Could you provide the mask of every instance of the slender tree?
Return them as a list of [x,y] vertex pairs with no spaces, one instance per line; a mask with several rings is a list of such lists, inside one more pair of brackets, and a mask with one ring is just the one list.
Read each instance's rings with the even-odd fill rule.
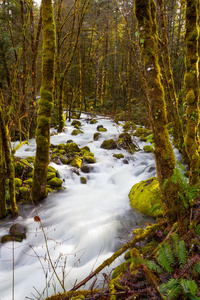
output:
[[36,143],[37,145],[35,162],[34,169],[33,185],[31,190],[33,201],[40,201],[46,197],[46,186],[47,172],[49,161],[50,132],[51,118],[53,103],[52,95],[54,79],[54,67],[55,45],[55,36],[54,15],[53,6],[51,0],[42,0],[42,14],[43,36],[43,45],[42,68],[42,84],[40,92],[40,96],[38,114],[36,136]]
[[172,181],[172,175],[174,174],[175,164],[175,157],[166,126],[167,125],[166,110],[164,98],[164,91],[161,82],[160,68],[158,62],[157,35],[158,35],[156,17],[156,5],[154,0],[136,0],[135,5],[135,11],[138,22],[138,26],[140,31],[140,38],[139,38],[142,57],[144,64],[150,110],[150,113],[154,135],[155,155],[157,174],[162,195],[163,211],[168,220],[169,225],[178,220],[181,221],[186,213],[186,209],[179,199],[178,194],[179,186]]
[[198,0],[186,0],[186,33],[185,37],[186,43],[186,71],[184,81],[185,85],[185,89],[187,108],[186,112],[187,116],[187,125],[185,141],[186,149],[190,162],[190,184],[194,185],[199,183],[199,156],[198,152],[199,142],[198,132],[199,116],[199,94],[198,61],[199,63],[198,48],[199,31],[198,22]]

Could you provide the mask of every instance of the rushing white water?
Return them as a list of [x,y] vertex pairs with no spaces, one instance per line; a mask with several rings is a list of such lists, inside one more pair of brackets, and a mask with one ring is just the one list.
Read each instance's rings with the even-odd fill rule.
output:
[[[130,232],[139,227],[145,226],[148,218],[131,209],[128,197],[128,193],[134,184],[155,175],[155,166],[153,154],[147,154],[142,150],[132,155],[123,149],[105,150],[99,147],[104,139],[117,138],[123,129],[121,125],[117,125],[107,118],[97,117],[98,123],[93,125],[88,122],[87,116],[83,115],[81,119],[83,134],[76,136],[71,135],[73,128],[68,121],[64,132],[51,137],[51,143],[57,145],[71,139],[81,147],[88,145],[94,154],[97,161],[94,165],[94,169],[89,174],[85,174],[80,171],[80,175],[75,174],[69,165],[62,165],[50,164],[58,171],[66,189],[53,193],[44,201],[34,209],[29,206],[20,207],[21,215],[13,222],[27,225],[27,237],[22,243],[12,242],[0,245],[0,300],[8,300],[12,299],[14,285],[14,300],[33,299],[41,299],[62,290],[52,270],[47,253],[47,247],[50,253],[51,259],[58,275],[65,283],[65,289],[69,289],[84,278],[107,258],[113,254],[121,245],[130,239]],[[15,155],[23,158],[35,155],[35,140],[31,139],[29,146],[24,144]],[[0,237],[8,233],[13,221],[8,219],[0,223]],[[103,125],[108,131],[103,133],[99,141],[93,141],[93,135],[96,131],[97,125]],[[121,159],[117,159],[112,156],[116,153],[124,153],[126,163]],[[124,257],[120,257],[106,272],[110,272]],[[33,218],[37,215],[41,218],[43,229]],[[85,176],[88,184],[81,184],[80,176]],[[140,142],[139,145],[141,149],[145,144]],[[102,282],[103,278],[99,277],[98,284]],[[47,239],[47,246],[45,243],[44,233]]]

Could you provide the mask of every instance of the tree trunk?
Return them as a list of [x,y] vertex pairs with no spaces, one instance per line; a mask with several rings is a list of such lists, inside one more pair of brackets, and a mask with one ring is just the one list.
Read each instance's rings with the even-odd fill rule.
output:
[[47,172],[49,161],[50,132],[50,130],[52,109],[53,105],[52,94],[54,78],[54,67],[55,45],[55,36],[54,15],[53,8],[51,0],[42,0],[42,14],[43,36],[43,45],[42,68],[42,84],[40,94],[41,98],[39,101],[38,118],[37,122],[36,139],[36,144],[37,144],[33,182],[32,189],[32,197],[33,201],[40,201],[46,197],[46,186]]
[[186,134],[185,141],[186,149],[190,162],[190,176],[189,180],[191,185],[199,184],[199,156],[198,152],[199,140],[198,134],[199,114],[199,91],[198,64],[199,60],[198,51],[198,40],[199,36],[198,19],[198,1],[194,0],[187,0],[186,13],[186,33],[185,37],[186,43],[186,71],[184,80],[185,84],[185,91],[187,106],[186,114],[187,118]]
[[153,128],[156,166],[160,189],[162,194],[162,199],[163,211],[170,225],[177,221],[181,221],[187,212],[185,207],[178,198],[179,185],[172,182],[172,175],[174,174],[175,164],[175,157],[166,126],[167,122],[163,87],[161,83],[160,72],[158,61],[157,36],[158,35],[156,17],[156,5],[154,0],[136,0],[135,5],[135,10],[140,32],[139,40],[142,57],[144,64],[150,110],[150,114]]

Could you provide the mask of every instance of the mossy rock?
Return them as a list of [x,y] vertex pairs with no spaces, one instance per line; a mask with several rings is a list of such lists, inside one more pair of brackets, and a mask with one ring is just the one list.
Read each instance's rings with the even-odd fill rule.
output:
[[123,125],[123,129],[124,131],[135,130],[137,129],[137,125],[134,123],[130,121],[127,122]]
[[15,183],[15,187],[17,188],[21,186],[22,184],[22,180],[20,178],[16,178],[14,179]]
[[129,153],[134,153],[134,152],[139,150],[139,148],[135,140],[133,143],[131,136],[128,132],[123,132],[125,133],[120,134],[118,139],[118,143],[119,147],[126,149]]
[[104,149],[110,150],[118,148],[117,142],[115,140],[111,139],[107,140],[104,140],[100,147]]
[[7,235],[2,236],[1,239],[1,243],[3,244],[7,242],[15,241],[18,242],[22,242],[23,240],[23,238],[17,237],[7,234]]
[[54,188],[58,188],[62,187],[62,182],[63,184],[62,180],[56,177],[55,177],[50,180],[48,182],[49,185]]
[[97,120],[93,119],[91,119],[90,122],[90,124],[96,124],[97,122]]
[[115,154],[112,156],[118,159],[124,158],[124,155],[120,153],[119,154]]
[[59,153],[59,149],[58,148],[54,148],[52,151],[52,153]]
[[100,132],[96,132],[95,134],[94,132],[93,139],[95,141],[97,141],[101,136]]
[[33,168],[32,171],[27,174],[27,177],[32,178],[34,173],[34,172]]
[[48,186],[46,186],[46,190],[47,194],[49,194],[53,192],[54,190]]
[[80,152],[80,148],[79,147],[76,143],[72,142],[71,143],[67,143],[65,146],[65,150],[68,155],[68,153],[73,154],[79,152]]
[[103,127],[99,128],[99,130],[97,131],[102,132],[107,132],[107,129],[105,128],[101,128]]
[[28,178],[27,180],[23,181],[23,184],[30,186],[32,186],[33,180],[32,178]]
[[69,164],[72,166],[77,168],[81,168],[82,162],[82,158],[78,157],[77,157]]
[[134,133],[133,134],[134,136],[139,137],[142,141],[146,141],[148,136],[153,133],[152,130],[150,130],[146,128],[142,127],[138,127]]
[[68,164],[69,163],[69,159],[66,155],[62,155],[61,157],[60,155],[60,161],[64,164]]
[[71,134],[71,135],[75,136],[82,133],[84,132],[78,129],[74,129]]
[[106,127],[105,129],[103,125],[98,125],[97,127],[97,131],[100,132],[106,132],[107,131]]
[[80,180],[82,184],[86,184],[87,183],[87,179],[84,177],[80,177]]
[[31,172],[32,172],[33,168],[33,167],[27,160],[14,157],[14,162],[15,176],[17,177],[21,177],[22,175],[25,176]]
[[50,172],[57,173],[56,169],[54,167],[50,166],[48,166],[48,172]]
[[56,147],[60,150],[65,150],[65,144],[63,143],[61,143]]
[[30,189],[27,187],[20,187],[19,190],[19,196],[22,201],[25,202],[31,201],[30,194]]
[[10,227],[10,231],[9,229],[11,235],[15,237],[21,238],[22,240],[26,238],[26,226],[22,225],[18,223],[14,224]]
[[48,172],[47,175],[47,181],[51,180],[52,178],[56,177],[56,173],[52,172]]
[[83,152],[90,152],[90,148],[87,146],[85,146],[81,148],[80,151]]
[[89,164],[83,164],[81,167],[81,171],[84,173],[90,173],[93,169],[93,167]]
[[90,155],[84,155],[83,157],[86,162],[89,163],[96,163],[96,159],[92,156]]
[[29,162],[27,163],[34,163],[35,159],[36,158],[32,156],[28,156],[27,158],[26,156],[26,160]]
[[153,147],[149,145],[145,145],[143,148],[144,151],[148,153],[153,153],[154,151]]
[[73,120],[71,124],[73,126],[78,125],[78,127],[81,126],[81,122],[78,120]]
[[54,153],[50,156],[52,160],[59,157],[59,153]]
[[141,213],[149,216],[156,217],[161,216],[163,213],[161,203],[161,196],[159,188],[159,183],[157,177],[153,177],[149,179],[138,183],[133,186],[129,194],[130,203],[133,208],[138,210]]
[[66,151],[64,150],[59,150],[59,154],[62,155],[66,154]]

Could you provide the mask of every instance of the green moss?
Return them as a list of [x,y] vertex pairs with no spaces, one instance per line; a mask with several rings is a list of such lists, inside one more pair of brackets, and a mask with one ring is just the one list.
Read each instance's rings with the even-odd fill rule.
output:
[[7,242],[15,241],[18,242],[22,242],[23,240],[23,238],[21,237],[17,237],[10,235],[4,235],[3,237],[2,235],[1,242],[3,244]]
[[68,164],[69,163],[69,159],[66,155],[62,155],[61,157],[60,155],[60,161],[64,164]]
[[48,181],[48,184],[54,188],[62,187],[62,180],[56,177],[52,178],[52,179]]
[[81,126],[81,122],[78,120],[72,120],[74,121],[70,124],[73,126],[77,125],[78,127]]
[[96,160],[93,156],[89,155],[84,155],[83,157],[86,162],[91,163],[96,163]]
[[34,179],[30,178],[28,179],[24,181],[23,180],[23,184],[30,186],[32,186],[33,180]]
[[48,172],[51,172],[56,173],[57,172],[55,168],[51,166],[48,166],[48,170],[47,168]]
[[48,172],[47,175],[47,181],[51,180],[52,178],[56,177],[56,173],[52,172]]
[[36,158],[32,156],[28,156],[26,159],[28,163],[34,163],[35,159]]
[[159,189],[159,184],[158,179],[154,177],[147,180],[139,182],[133,186],[129,194],[130,203],[132,207],[136,209],[141,213],[149,216],[156,217],[162,215],[161,199],[161,195]]
[[93,119],[91,119],[90,122],[90,124],[96,124],[97,122],[97,120]]
[[52,153],[59,153],[59,149],[58,148],[54,148],[52,151]]
[[83,131],[76,129],[74,129],[71,134],[72,135],[76,136],[77,135],[83,133]]
[[125,133],[120,134],[118,139],[118,143],[119,147],[121,147],[127,150],[128,152],[133,153],[138,150],[139,150],[139,148],[137,144],[135,143],[137,142],[133,142],[131,136],[128,132],[123,132]]
[[145,145],[143,148],[144,151],[148,153],[153,153],[154,151],[153,147],[148,145]]
[[84,177],[80,177],[80,180],[82,184],[86,184],[87,183],[87,179]]
[[107,140],[104,140],[100,147],[104,149],[111,150],[112,149],[116,149],[117,147],[117,142],[115,140],[111,139]]
[[67,153],[66,152],[65,150],[59,150],[59,154],[63,155]]
[[63,143],[60,144],[56,147],[60,150],[65,150],[65,144]]
[[30,192],[29,188],[25,187],[20,187],[19,190],[19,195],[20,199],[26,202],[26,201],[30,201],[31,200],[30,196]]
[[82,162],[82,158],[78,157],[77,157],[69,164],[74,167],[81,168]]
[[123,129],[124,131],[135,130],[137,129],[137,125],[134,123],[130,121],[127,122],[123,125]]
[[93,139],[95,141],[97,141],[101,136],[102,135],[98,132],[96,132],[95,134],[94,132]]
[[67,153],[73,154],[77,152],[80,152],[80,149],[76,143],[72,142],[73,143],[68,143],[65,145],[65,149]]
[[22,184],[22,180],[20,178],[16,178],[14,179],[15,181],[15,187],[17,188],[21,186]]
[[80,149],[82,153],[83,152],[90,152],[90,148],[87,146],[85,146]]
[[115,268],[112,274],[112,279],[113,279],[117,278],[120,274],[126,272],[127,270],[128,263],[126,261],[124,262]]
[[124,155],[120,153],[119,154],[115,154],[112,156],[118,159],[124,158]]
[[106,128],[102,127],[101,127],[97,130],[100,132],[106,132],[108,130]]
[[60,153],[53,153],[55,154],[51,154],[51,159],[53,159],[58,158],[59,154]]

